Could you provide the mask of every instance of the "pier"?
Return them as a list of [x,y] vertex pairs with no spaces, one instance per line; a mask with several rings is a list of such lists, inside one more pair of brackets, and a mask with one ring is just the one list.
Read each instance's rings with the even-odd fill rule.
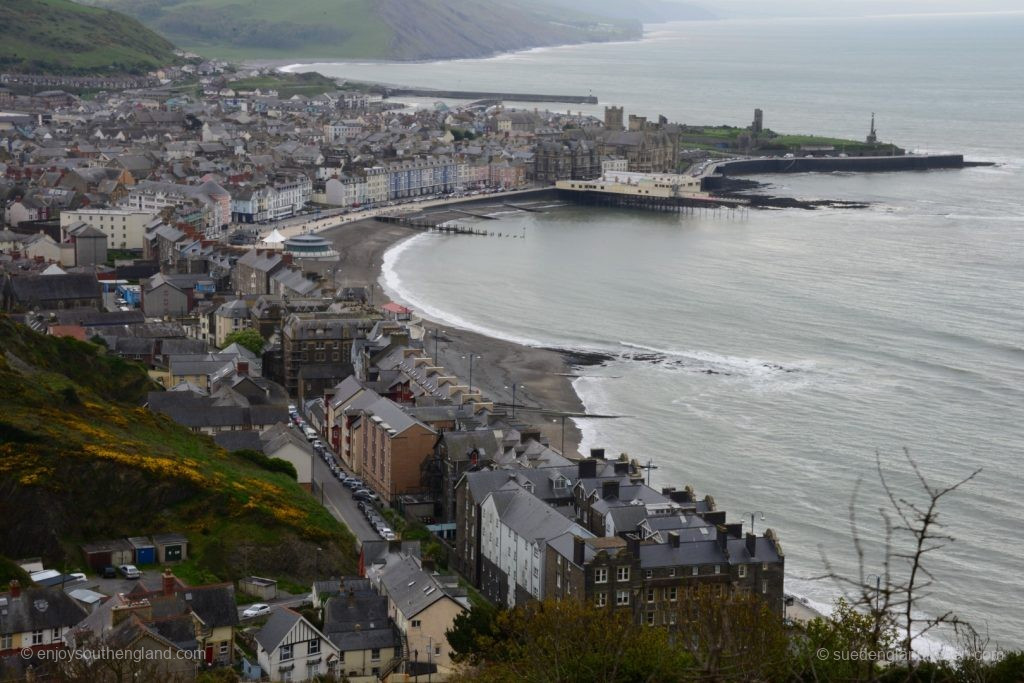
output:
[[712,212],[729,217],[745,213],[751,204],[745,199],[718,197],[701,198],[697,197],[646,196],[613,192],[572,190],[559,188],[558,195],[560,199],[586,205],[686,214],[695,214],[703,212]]

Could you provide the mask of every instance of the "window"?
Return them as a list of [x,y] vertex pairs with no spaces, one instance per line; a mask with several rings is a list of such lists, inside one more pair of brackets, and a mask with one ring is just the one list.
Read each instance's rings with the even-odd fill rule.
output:
[[55,642],[61,640],[61,627],[54,627],[52,633],[51,642]]
[[320,653],[320,648],[321,644],[319,639],[314,639],[309,641],[308,646],[308,655],[315,655]]
[[745,578],[747,574],[747,569],[746,565],[739,565],[738,568],[738,577],[741,578]]
[[371,649],[371,661],[379,661],[380,659],[380,649],[378,648],[373,648],[375,649]]
[[767,589],[768,583],[765,579],[762,582],[762,593],[767,593]]
[[678,592],[678,588],[673,586],[665,589],[665,593],[666,597],[670,602],[674,602],[677,600]]
[[435,645],[434,648],[434,653],[437,657],[441,655],[441,646],[439,645]]
[[630,604],[630,598],[628,590],[620,590],[616,592],[616,605],[621,606],[625,606]]
[[694,566],[693,568],[692,566],[692,576],[697,576],[699,573],[699,568],[698,566]]
[[229,649],[229,645],[227,641],[219,643],[219,654],[223,656],[228,654]]
[[13,637],[11,634],[4,634],[0,636],[0,650],[4,650],[11,649],[13,645],[12,641]]
[[649,579],[653,577],[653,570],[647,569],[649,570],[645,570],[645,578]]
[[34,645],[42,644],[43,640],[43,630],[37,630],[32,632],[31,637],[31,644]]
[[721,570],[721,566],[719,565],[714,565],[714,572],[716,575],[720,574]]
[[410,625],[414,628],[419,628],[421,625],[421,620],[412,620]]
[[676,624],[676,616],[675,612],[669,612],[668,616],[669,624],[672,625]]
[[768,564],[769,563],[766,562],[762,563],[762,569],[763,571],[767,571],[768,569]]
[[616,575],[616,580],[620,582],[628,581],[630,577],[630,568],[627,566],[621,566],[617,568]]
[[655,626],[655,611],[650,611],[646,613],[646,621],[647,625],[651,626]]
[[557,588],[561,588],[562,584],[562,578],[560,573],[556,573],[555,578],[556,589]]
[[594,568],[594,583],[606,583],[608,579],[608,572],[607,568],[600,567],[602,568]]
[[676,569],[673,567],[668,569],[668,576],[671,577],[675,577],[676,575]]
[[293,646],[294,645],[290,644],[280,646],[280,655],[279,659],[282,661],[287,661],[293,659]]
[[607,603],[607,594],[603,591],[595,594],[595,605],[598,607],[604,607]]

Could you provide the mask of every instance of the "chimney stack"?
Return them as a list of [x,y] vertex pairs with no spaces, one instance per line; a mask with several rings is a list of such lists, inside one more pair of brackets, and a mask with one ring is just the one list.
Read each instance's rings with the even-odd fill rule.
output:
[[597,461],[593,459],[588,459],[579,461],[578,466],[578,476],[580,479],[591,478],[595,478],[597,470]]
[[170,596],[174,594],[175,584],[175,578],[171,569],[166,567],[162,575],[162,592],[164,596]]
[[350,587],[347,594],[347,604],[349,608],[353,608],[355,605],[355,596],[354,589]]
[[669,547],[676,548],[680,547],[680,536],[678,531],[671,531],[667,533],[668,539],[668,543]]
[[739,538],[743,537],[742,527],[742,523],[733,523],[729,524],[726,524],[726,529],[730,537]]
[[756,557],[756,535],[752,533],[746,533],[745,543],[747,551],[751,558]]
[[21,591],[20,582],[17,580],[11,580],[9,584],[10,595],[12,599],[16,599],[20,597]]
[[725,527],[719,524],[720,525],[716,525],[716,538],[719,548],[723,551],[727,550],[728,535],[726,531]]
[[236,374],[240,376],[249,376],[249,365],[248,361],[242,361],[240,360],[236,362]]
[[590,448],[590,454],[591,458],[600,459],[604,460],[605,456],[605,448]]
[[573,538],[573,562],[577,565],[582,567],[585,562],[585,543],[584,539],[574,535]]
[[609,500],[607,499],[618,498],[619,494],[619,481],[604,481],[602,484],[602,499]]

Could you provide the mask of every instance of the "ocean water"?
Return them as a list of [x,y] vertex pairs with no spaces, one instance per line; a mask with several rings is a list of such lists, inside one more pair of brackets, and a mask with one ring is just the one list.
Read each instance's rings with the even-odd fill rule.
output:
[[[385,283],[398,297],[433,317],[525,343],[603,350],[616,356],[607,366],[587,368],[574,384],[589,411],[630,416],[616,421],[581,420],[585,448],[599,446],[656,464],[653,486],[691,484],[738,520],[741,513],[764,511],[755,528],[775,528],[786,552],[787,589],[826,609],[842,588],[830,580],[816,580],[828,564],[849,577],[858,572],[850,520],[852,508],[866,552],[864,573],[880,573],[884,537],[878,509],[885,507],[876,461],[899,496],[914,497],[918,489],[902,452],[906,448],[932,483],[945,486],[981,467],[981,473],[940,507],[944,531],[956,539],[931,559],[936,581],[921,613],[952,609],[1004,647],[1024,646],[1021,516],[1024,427],[1024,84],[1024,14],[668,24],[653,27],[644,42],[537,50],[492,59],[420,64],[344,64],[325,69],[336,75],[418,85],[593,93],[629,112],[681,121],[745,125],[759,106],[773,130],[862,137],[874,111],[882,138],[921,151],[949,151],[1000,162],[998,166],[918,173],[765,176],[776,195],[870,201],[864,210],[713,212],[673,215],[566,206],[540,214],[507,215],[485,227],[527,235],[525,240],[420,235],[396,247],[387,255]],[[930,652],[953,637],[945,631],[921,646]]]

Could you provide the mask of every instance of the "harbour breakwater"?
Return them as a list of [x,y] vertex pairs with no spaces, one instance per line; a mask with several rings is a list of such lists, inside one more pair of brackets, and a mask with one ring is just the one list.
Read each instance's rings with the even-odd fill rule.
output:
[[943,169],[956,169],[971,166],[994,165],[990,162],[966,162],[962,155],[901,155],[897,156],[854,157],[821,157],[817,156],[795,157],[775,157],[729,160],[716,163],[708,168],[701,187],[706,190],[716,190],[721,186],[723,177],[728,176],[783,173],[877,172],[917,171]]
[[506,101],[521,102],[588,104],[597,105],[599,99],[595,96],[570,95],[558,94],[512,93],[427,89],[417,88],[389,88],[384,88],[384,95],[389,98],[398,97],[420,97],[446,99]]

